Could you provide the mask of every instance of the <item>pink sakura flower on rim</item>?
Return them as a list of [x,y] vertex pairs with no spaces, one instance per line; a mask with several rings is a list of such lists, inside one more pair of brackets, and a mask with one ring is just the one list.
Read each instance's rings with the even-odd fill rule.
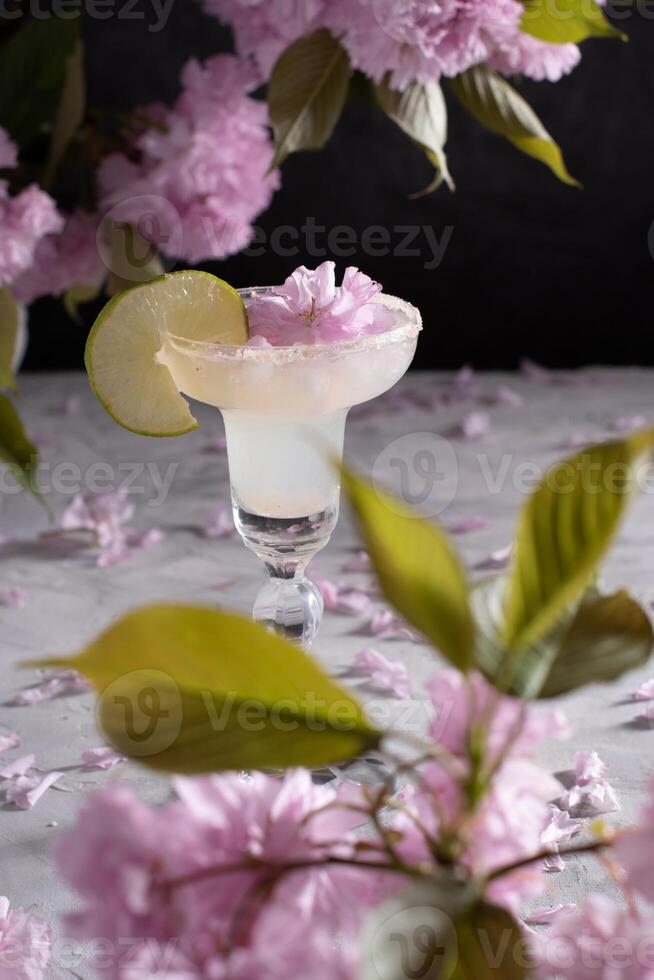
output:
[[328,343],[386,331],[395,325],[395,316],[380,304],[372,301],[381,291],[381,286],[353,267],[347,268],[340,288],[335,286],[335,262],[326,261],[313,271],[301,265],[280,287],[276,287],[270,294],[257,297],[248,305],[248,315],[252,340],[262,338],[274,346],[291,346],[295,344]]
[[40,980],[44,975],[51,953],[52,934],[49,925],[39,917],[19,909],[10,910],[9,900],[5,897],[0,897],[0,980]]

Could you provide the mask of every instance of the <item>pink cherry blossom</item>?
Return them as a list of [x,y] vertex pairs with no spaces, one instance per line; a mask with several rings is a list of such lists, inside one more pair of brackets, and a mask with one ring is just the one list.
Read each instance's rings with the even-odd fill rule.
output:
[[38,916],[19,909],[10,910],[9,898],[0,897],[0,980],[40,980],[44,975],[51,953],[52,933],[49,925]]
[[48,234],[59,232],[63,226],[63,218],[59,215],[54,200],[36,185],[31,185],[16,195],[10,197],[7,182],[0,180],[0,227],[2,227],[2,238],[0,242],[0,286],[10,284],[31,265],[37,247],[41,239]]
[[15,167],[17,163],[17,148],[7,132],[4,128],[0,127],[0,169],[11,169]]
[[519,30],[514,32],[498,42],[488,59],[489,66],[506,75],[524,75],[534,80],[555,82],[571,72],[579,63],[581,56],[579,48],[573,44],[557,44],[544,42]]
[[654,903],[654,865],[650,857],[654,852],[654,782],[650,782],[650,798],[640,811],[636,828],[622,833],[617,837],[614,846],[614,854],[627,872],[629,884],[650,902]]
[[396,640],[403,639],[418,643],[424,642],[422,637],[408,626],[405,621],[390,609],[383,609],[374,613],[367,625],[367,630],[371,635],[383,640]]
[[268,78],[277,59],[292,42],[310,33],[324,23],[324,14],[331,0],[202,0],[205,10],[231,26],[234,32],[238,53],[244,56],[253,56],[263,80]]
[[464,417],[461,423],[461,433],[465,439],[472,441],[481,438],[489,433],[490,429],[490,418],[487,413],[475,411],[468,414]]
[[373,568],[372,562],[370,556],[366,551],[361,550],[356,552],[353,556],[346,561],[342,567],[342,572],[371,572]]
[[412,697],[412,689],[407,667],[401,662],[392,660],[372,648],[366,648],[356,655],[352,664],[352,670],[358,675],[366,677],[371,686],[382,692],[387,692],[400,699],[408,699]]
[[451,668],[434,676],[425,686],[437,713],[430,727],[430,736],[456,756],[465,757],[472,724],[477,719],[488,716],[488,729],[486,737],[487,751],[491,759],[508,750],[511,754],[522,753],[546,738],[564,739],[570,737],[571,729],[560,710],[539,710],[517,699],[507,696],[497,697],[494,688],[479,674],[474,672],[466,676]]
[[78,210],[66,217],[61,233],[47,235],[40,240],[35,250],[31,266],[14,283],[12,288],[19,300],[28,304],[45,295],[59,296],[72,287],[80,285],[99,288],[107,273],[97,245],[98,217],[82,210]]
[[249,97],[258,80],[252,65],[231,55],[216,55],[202,64],[193,59],[187,63],[181,75],[182,92],[172,108],[158,107],[143,110],[144,115],[155,119],[157,126],[146,128],[134,143],[138,162],[116,153],[104,159],[98,173],[103,206],[111,211],[113,221],[132,222],[144,238],[173,258],[183,258],[191,262],[224,257],[244,249],[253,237],[252,222],[268,205],[280,179],[277,172],[266,175],[273,152],[268,130],[266,104]]
[[[332,788],[314,786],[309,772],[296,770],[279,779],[256,773],[247,781],[232,773],[200,779],[177,778],[174,783],[179,798],[154,809],[139,802],[125,784],[114,784],[86,799],[75,827],[59,835],[54,850],[59,869],[81,897],[81,909],[66,917],[67,935],[83,938],[102,936],[110,943],[127,934],[146,938],[138,956],[146,971],[154,966],[152,960],[172,944],[180,977],[250,980],[264,976],[279,980],[292,976],[352,979],[356,962],[356,937],[365,912],[398,886],[391,876],[344,866],[299,870],[280,878],[275,887],[274,903],[257,903],[258,889],[277,866],[322,858],[335,846],[339,855],[351,854],[355,839],[350,833],[361,817],[337,806],[338,796]],[[106,971],[113,980],[126,980],[116,963]],[[334,932],[344,937],[341,945],[333,943]]]
[[335,286],[335,262],[326,261],[313,271],[301,266],[280,286],[275,288],[272,293],[255,298],[248,306],[250,333],[253,339],[262,337],[274,346],[291,346],[295,344],[327,343],[390,330],[395,324],[394,315],[380,304],[373,301],[383,288],[353,266],[346,269],[341,287]]
[[595,751],[581,750],[575,753],[575,777],[576,785],[581,786],[585,786],[604,776],[608,768],[607,766]]
[[88,532],[90,545],[99,549],[97,563],[99,567],[105,567],[127,559],[140,550],[149,549],[163,540],[164,534],[159,528],[152,528],[144,532],[139,532],[126,523],[134,516],[134,505],[129,501],[126,489],[101,493],[77,494],[62,515],[60,522],[60,533],[74,535],[80,532]]
[[651,915],[639,916],[614,904],[609,898],[601,895],[592,895],[581,910],[562,914],[556,917],[548,934],[534,941],[537,964],[536,976],[541,980],[650,980],[654,966],[654,954],[652,948],[652,936],[654,932],[654,920]]

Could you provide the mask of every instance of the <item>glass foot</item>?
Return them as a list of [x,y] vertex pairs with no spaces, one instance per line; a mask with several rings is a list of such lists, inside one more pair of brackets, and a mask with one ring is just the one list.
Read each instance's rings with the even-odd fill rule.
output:
[[338,504],[318,513],[300,518],[277,518],[249,513],[234,501],[234,519],[236,527],[248,548],[255,552],[265,564],[269,578],[258,594],[253,611],[254,620],[295,642],[308,647],[313,641],[320,625],[324,606],[321,592],[304,574],[304,569],[312,557],[326,545],[336,524],[338,513]]
[[258,593],[253,610],[253,619],[268,628],[292,641],[308,647],[312,644],[321,623],[324,605],[322,596],[318,588],[305,576],[288,579],[271,577]]

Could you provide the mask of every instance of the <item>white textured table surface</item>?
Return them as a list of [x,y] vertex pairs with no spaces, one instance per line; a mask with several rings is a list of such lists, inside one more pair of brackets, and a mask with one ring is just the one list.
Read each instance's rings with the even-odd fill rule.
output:
[[[207,540],[199,530],[218,501],[228,502],[227,457],[213,445],[223,432],[219,414],[197,405],[200,430],[178,440],[149,440],[128,434],[113,423],[94,400],[82,375],[26,376],[22,383],[21,409],[30,433],[41,446],[44,485],[61,485],[47,494],[53,510],[59,516],[80,482],[107,477],[114,486],[136,475],[132,488],[137,513],[134,522],[142,531],[157,525],[167,533],[163,542],[123,563],[100,569],[89,558],[58,558],[48,554],[36,540],[48,523],[39,507],[23,494],[0,492],[0,532],[20,539],[0,549],[0,586],[20,586],[29,594],[24,609],[0,608],[0,723],[20,733],[24,752],[35,752],[39,769],[65,771],[59,790],[50,789],[32,811],[19,811],[0,801],[0,894],[53,920],[72,900],[59,883],[48,854],[56,829],[69,826],[85,795],[112,778],[130,778],[144,798],[157,801],[167,794],[166,782],[130,765],[108,772],[82,772],[77,768],[82,750],[102,744],[95,727],[93,696],[79,695],[28,707],[9,707],[6,703],[36,676],[18,663],[33,656],[75,651],[125,609],[154,600],[194,601],[248,611],[262,579],[260,564],[235,537]],[[349,422],[346,453],[362,471],[389,462],[388,444],[402,437],[398,451],[407,461],[436,434],[448,440],[448,472],[430,499],[444,504],[455,488],[457,494],[441,515],[448,522],[476,514],[488,519],[488,528],[459,536],[455,542],[471,567],[509,542],[521,496],[520,483],[533,475],[523,464],[543,466],[566,453],[569,438],[580,433],[594,441],[611,436],[616,421],[636,414],[654,422],[654,372],[632,370],[595,372],[583,385],[496,375],[480,376],[475,398],[457,400],[435,411],[416,407],[399,410],[395,401]],[[640,708],[630,698],[638,682],[654,674],[654,665],[611,686],[588,688],[562,702],[577,731],[571,742],[545,745],[541,761],[555,771],[569,769],[576,748],[595,748],[609,765],[609,776],[622,801],[620,820],[630,820],[651,767],[654,732],[634,721]],[[649,605],[654,590],[654,501],[645,495],[637,502],[603,573],[608,585],[625,584]],[[315,654],[334,670],[347,665],[358,650],[373,643],[355,618],[326,613]],[[408,724],[423,726],[428,712],[420,697],[421,683],[435,667],[433,655],[424,647],[404,641],[374,641],[384,653],[408,663],[417,700],[390,709]],[[561,889],[569,902],[599,884],[602,876],[594,861],[569,860],[564,872],[550,877],[554,896]],[[342,514],[336,535],[312,567],[323,576],[337,577],[355,544],[348,514]],[[452,386],[452,376],[412,373],[400,389],[428,400]],[[488,412],[491,431],[474,442],[457,436],[457,427],[470,411]],[[493,403],[501,383],[523,395],[523,407]],[[61,405],[70,396],[80,397],[80,410],[62,418]],[[71,956],[51,970],[51,977],[70,976]],[[164,500],[156,487],[157,479],[171,482]],[[346,576],[354,585],[369,581],[365,575]],[[211,586],[231,580],[233,584],[220,592]],[[98,461],[109,465],[106,471],[91,468]],[[456,487],[452,479],[454,462],[459,476]]]

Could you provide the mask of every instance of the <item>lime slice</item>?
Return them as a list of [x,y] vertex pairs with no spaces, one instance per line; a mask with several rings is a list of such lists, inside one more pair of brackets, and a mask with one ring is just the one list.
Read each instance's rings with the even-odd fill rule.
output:
[[197,424],[168,367],[157,359],[168,335],[194,340],[226,344],[244,344],[248,338],[247,316],[242,299],[231,286],[210,274],[198,271],[181,271],[166,275],[117,295],[105,307],[98,317],[89,335],[86,347],[85,362],[93,390],[107,412],[122,426],[139,434],[153,436],[176,436],[196,428]]

